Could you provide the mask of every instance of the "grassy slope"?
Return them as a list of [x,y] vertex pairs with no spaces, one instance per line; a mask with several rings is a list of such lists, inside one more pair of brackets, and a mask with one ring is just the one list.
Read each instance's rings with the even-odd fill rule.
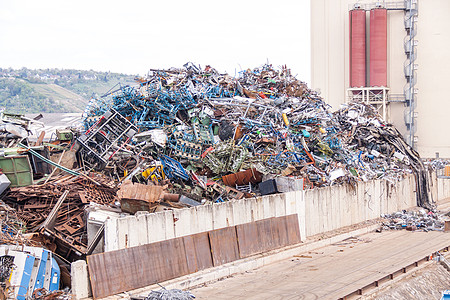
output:
[[[0,76],[0,106],[6,108],[8,112],[14,113],[67,112],[83,112],[90,98],[100,96],[107,92],[118,83],[125,85],[134,83],[134,75],[90,71],[74,70],[60,70],[56,69],[40,70],[3,70],[3,74],[0,68],[0,75],[4,76],[7,73],[13,73],[13,77],[5,78]],[[41,75],[60,75],[59,80],[47,80],[45,81],[34,78],[36,73]],[[87,80],[84,76],[97,76],[96,80]]]
[[74,112],[83,112],[84,108],[88,102],[88,100],[77,94],[67,89],[55,84],[40,84],[30,83],[31,86],[39,93],[47,97],[52,99],[58,103],[63,105],[67,111]]

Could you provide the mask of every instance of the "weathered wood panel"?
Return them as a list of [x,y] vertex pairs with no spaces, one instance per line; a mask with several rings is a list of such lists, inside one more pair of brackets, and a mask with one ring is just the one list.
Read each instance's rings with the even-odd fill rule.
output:
[[288,237],[288,244],[291,245],[297,244],[301,242],[301,237],[299,227],[298,215],[296,214],[292,214],[294,215],[290,215],[286,216],[287,233]]
[[150,244],[88,256],[88,265],[91,282],[93,297],[96,299],[146,286],[185,275],[189,273],[184,244],[182,238],[177,238]]
[[272,232],[272,218],[268,218],[270,219],[265,219],[258,221],[257,220],[258,226],[258,236],[261,242],[261,251],[265,251],[270,250],[274,248],[274,245],[272,237],[273,237]]
[[217,266],[259,253],[295,244],[300,242],[300,237],[297,214],[282,217],[265,219],[254,222],[201,233],[125,249],[92,255],[87,258],[94,300],[100,298],[143,287],[199,271],[210,267]]
[[183,237],[184,245],[186,254],[187,266],[190,274],[213,266],[211,250],[208,234],[208,232],[204,232],[202,233],[196,234]]
[[240,258],[244,258],[256,254],[299,243],[300,241],[300,237],[297,214],[281,217],[265,219],[250,223],[238,225],[236,227]]
[[239,251],[237,241],[236,230],[235,226],[214,230],[209,232],[209,235],[214,266],[221,265],[239,259]]
[[272,218],[271,222],[272,230],[272,239],[273,243],[272,245],[272,249],[264,249],[267,250],[271,250],[284,247],[288,245],[288,239],[287,232],[286,219],[285,215],[284,217]]
[[262,253],[262,248],[261,239],[259,238],[258,227],[258,221],[246,224],[236,225],[237,237],[239,249],[240,258],[244,258],[252,255],[258,253]]

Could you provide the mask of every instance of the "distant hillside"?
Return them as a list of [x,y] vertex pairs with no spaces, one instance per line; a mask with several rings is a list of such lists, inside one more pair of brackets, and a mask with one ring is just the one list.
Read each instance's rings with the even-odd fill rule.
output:
[[0,69],[0,107],[5,107],[7,112],[18,113],[30,113],[73,112],[82,112],[87,103],[91,97],[102,95],[111,89],[116,83],[127,84],[134,83],[135,76],[117,73],[89,71],[68,69],[44,69],[34,70],[23,68],[19,70],[11,69]]

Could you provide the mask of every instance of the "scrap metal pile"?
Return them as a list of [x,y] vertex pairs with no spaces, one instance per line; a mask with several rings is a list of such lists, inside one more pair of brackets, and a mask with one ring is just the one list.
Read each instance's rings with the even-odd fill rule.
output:
[[[418,183],[418,204],[424,206],[429,204],[427,189],[427,175],[418,154],[407,145],[397,130],[384,122],[373,107],[360,103],[351,103],[333,114],[320,96],[294,77],[285,66],[278,70],[269,65],[241,72],[237,78],[221,74],[208,65],[204,70],[188,62],[182,69],[151,70],[146,78],[138,78],[138,86],[124,86],[98,99],[91,100],[84,114],[84,122],[87,132],[78,139],[85,169],[102,171],[118,180],[127,179],[145,184],[164,185],[171,193],[180,194],[199,202],[212,201],[216,202],[262,194],[323,186],[374,179],[399,180],[414,172]],[[305,180],[300,185],[295,179]]]
[[418,205],[429,206],[427,173],[417,153],[406,144],[396,129],[383,121],[373,107],[359,103],[348,104],[333,114],[320,96],[294,77],[285,66],[278,70],[269,65],[241,72],[237,78],[219,73],[208,65],[204,70],[190,63],[180,69],[152,70],[147,77],[137,79],[137,86],[122,86],[100,98],[91,100],[82,119],[86,129],[80,131],[73,128],[58,129],[55,140],[45,141],[42,131],[32,139],[23,132],[30,132],[31,125],[39,121],[18,115],[2,114],[3,127],[13,130],[2,135],[3,155],[0,159],[0,193],[10,184],[2,199],[16,213],[2,213],[3,243],[21,244],[19,236],[31,233],[33,243],[40,243],[71,262],[93,252],[101,235],[102,227],[93,242],[88,244],[87,223],[92,207],[101,207],[114,214],[118,214],[179,208],[275,193],[339,184],[349,184],[374,179],[383,179],[394,182],[412,173],[417,177]]
[[147,297],[145,297],[145,300],[188,300],[195,299],[195,296],[191,293],[189,291],[185,291],[177,289],[172,289],[168,290],[164,288],[161,289],[157,291],[151,291]]
[[409,231],[440,231],[444,230],[445,216],[439,214],[431,211],[427,212],[426,210],[422,209],[417,211],[405,211],[405,210],[393,213],[394,214],[383,214],[381,217],[385,219],[381,227],[382,229],[387,230],[398,230],[405,229]]
[[84,207],[92,201],[100,205],[114,206],[117,200],[116,189],[109,185],[109,180],[103,180],[99,175],[94,178],[85,176],[65,175],[61,174],[44,184],[39,184],[22,187],[11,188],[10,193],[3,199],[10,207],[14,208],[20,219],[25,225],[27,232],[38,233],[40,235],[34,235],[31,239],[51,250],[70,260],[80,259],[88,250],[84,211]]
[[[1,215],[0,224],[1,229],[0,234],[0,243],[5,244],[16,243],[20,245],[33,245],[32,241],[31,241],[24,236],[26,229],[26,223],[19,218],[17,211],[4,203],[0,201],[0,217]],[[0,278],[0,283],[2,282]]]

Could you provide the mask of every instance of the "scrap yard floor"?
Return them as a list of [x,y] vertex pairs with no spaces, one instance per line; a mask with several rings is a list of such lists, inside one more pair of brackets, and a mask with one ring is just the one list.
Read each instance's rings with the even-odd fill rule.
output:
[[347,295],[393,273],[397,275],[402,268],[408,266],[413,269],[415,262],[420,261],[434,252],[450,246],[450,234],[439,231],[427,232],[413,232],[403,230],[399,231],[385,231],[381,233],[375,232],[352,238],[312,251],[298,254],[288,259],[218,281],[190,290],[199,299],[338,299]]

